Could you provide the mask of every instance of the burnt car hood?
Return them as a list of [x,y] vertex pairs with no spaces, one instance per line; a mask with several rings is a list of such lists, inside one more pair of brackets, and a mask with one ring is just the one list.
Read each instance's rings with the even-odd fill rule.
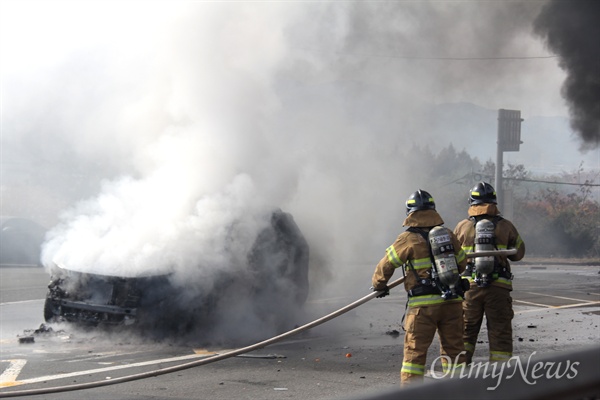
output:
[[73,266],[55,263],[51,272],[51,280],[44,308],[44,317],[47,322],[64,321],[91,324],[140,324],[143,328],[171,327],[173,331],[182,332],[203,325],[222,310],[237,309],[239,304],[243,304],[244,312],[241,317],[251,314],[270,324],[276,312],[279,319],[285,319],[305,304],[308,294],[309,245],[290,214],[277,210],[271,214],[270,223],[258,234],[252,247],[245,256],[247,261],[238,267],[218,270],[210,274],[210,280],[201,274],[184,280],[173,271],[155,272],[144,275],[128,276],[125,268],[122,274],[105,275],[89,271],[89,265]]
[[134,322],[138,315],[138,309],[143,306],[161,300],[153,293],[164,293],[164,287],[169,286],[169,273],[133,277],[105,275],[78,271],[58,266],[53,270],[44,312],[45,320],[51,320],[55,319],[95,324],[102,323],[116,324]]

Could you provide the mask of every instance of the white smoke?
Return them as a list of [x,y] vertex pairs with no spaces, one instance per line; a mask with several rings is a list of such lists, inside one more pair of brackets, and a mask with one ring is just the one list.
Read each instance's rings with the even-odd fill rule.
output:
[[[43,183],[79,201],[62,214],[60,223],[51,231],[43,253],[44,264],[63,263],[70,268],[113,274],[139,275],[164,270],[182,271],[182,278],[233,265],[231,257],[243,257],[258,230],[268,222],[263,216],[275,206],[291,213],[311,244],[311,256],[333,273],[324,280],[335,285],[345,279],[367,287],[374,264],[401,228],[404,199],[418,187],[436,193],[426,182],[414,182],[410,172],[419,166],[404,164],[403,156],[428,133],[421,130],[424,106],[449,101],[467,101],[491,108],[508,108],[551,113],[561,107],[560,91],[548,84],[558,68],[546,60],[457,62],[426,57],[504,56],[542,53],[542,46],[530,38],[530,23],[540,6],[524,2],[505,3],[375,2],[51,2],[24,8],[17,2],[3,2],[3,132],[5,142],[21,149],[23,159],[33,159],[51,178]],[[232,253],[227,230],[234,223],[242,226]],[[449,137],[433,139],[433,145],[449,142]],[[365,270],[350,267],[358,263],[371,263]]]
[[[152,36],[152,50],[141,60],[131,60],[136,64],[148,62],[137,76],[128,64],[124,70],[115,69],[108,84],[131,78],[131,102],[115,111],[113,101],[121,102],[121,93],[99,98],[99,108],[108,107],[113,118],[103,115],[98,117],[100,125],[83,129],[75,142],[91,151],[125,156],[133,168],[132,175],[104,182],[99,196],[82,202],[63,216],[63,222],[52,231],[44,251],[44,264],[60,263],[72,268],[109,274],[132,276],[166,270],[185,271],[189,277],[187,267],[203,265],[221,268],[228,263],[224,247],[231,224],[247,224],[246,237],[236,237],[236,250],[241,258],[250,247],[255,234],[267,223],[266,211],[284,201],[295,180],[289,169],[282,172],[284,154],[277,154],[260,123],[277,104],[269,83],[270,68],[278,64],[281,45],[276,35],[268,35],[260,31],[268,26],[279,32],[270,13],[257,12],[243,6],[218,7],[210,4],[209,9],[192,7],[192,16],[178,14],[165,31],[165,37]],[[125,50],[115,43],[117,54],[127,54],[130,41],[126,41]],[[104,60],[110,70],[119,59]],[[253,221],[259,214],[264,220]],[[232,13],[224,20],[222,13]]]

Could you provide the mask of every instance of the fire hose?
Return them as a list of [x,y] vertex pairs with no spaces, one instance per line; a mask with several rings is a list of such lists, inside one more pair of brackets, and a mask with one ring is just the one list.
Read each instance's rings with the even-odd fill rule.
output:
[[[267,346],[322,324],[347,312],[377,297],[383,291],[375,291],[333,312],[306,324],[255,344],[238,349],[233,350],[202,359],[178,365],[112,379],[79,384],[15,391],[0,392],[0,398],[28,396],[72,391],[95,388],[143,379],[180,371],[211,363],[263,348]],[[483,251],[471,253],[467,253],[469,258],[481,257],[497,255],[511,255],[516,253],[516,249],[505,250]],[[402,277],[386,285],[391,289],[403,283],[405,278]]]

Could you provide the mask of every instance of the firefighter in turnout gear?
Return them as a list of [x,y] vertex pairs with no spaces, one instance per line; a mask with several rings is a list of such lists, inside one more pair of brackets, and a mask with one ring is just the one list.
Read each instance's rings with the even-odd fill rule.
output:
[[480,257],[468,260],[466,276],[471,282],[471,288],[467,293],[463,304],[465,325],[463,337],[465,349],[467,353],[467,363],[471,363],[484,315],[487,322],[490,361],[508,361],[512,356],[513,347],[512,328],[512,320],[514,315],[510,293],[512,289],[512,275],[509,261],[519,261],[525,256],[525,245],[514,225],[509,220],[502,218],[497,207],[496,192],[489,183],[479,182],[470,191],[468,217],[457,224],[454,232],[466,254],[475,251],[517,249],[516,254],[508,256]]
[[[386,249],[386,254],[376,266],[372,279],[373,290],[383,291],[378,297],[385,297],[388,293],[387,285],[395,270],[400,268],[405,278],[404,285],[408,295],[407,312],[405,316],[404,328],[406,332],[404,340],[404,354],[400,377],[402,385],[414,382],[422,382],[425,372],[427,351],[437,331],[442,347],[452,363],[460,364],[464,363],[464,349],[462,337],[463,327],[463,315],[462,306],[464,285],[460,275],[466,268],[466,255],[451,230],[441,226],[444,222],[436,210],[432,196],[424,190],[418,190],[410,196],[406,202],[406,210],[407,216],[403,223],[408,229],[400,234],[392,245]],[[443,365],[445,369],[452,367],[446,361]]]

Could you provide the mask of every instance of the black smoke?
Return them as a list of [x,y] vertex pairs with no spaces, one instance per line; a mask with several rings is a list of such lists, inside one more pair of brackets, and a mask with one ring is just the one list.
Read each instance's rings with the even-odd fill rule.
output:
[[572,127],[582,139],[582,149],[591,149],[598,148],[600,144],[600,51],[599,43],[600,33],[600,2],[593,0],[578,0],[572,1],[552,0],[544,7],[534,23],[534,32],[545,39],[547,46],[559,56],[559,65],[568,74],[562,88],[562,95],[568,103]]

